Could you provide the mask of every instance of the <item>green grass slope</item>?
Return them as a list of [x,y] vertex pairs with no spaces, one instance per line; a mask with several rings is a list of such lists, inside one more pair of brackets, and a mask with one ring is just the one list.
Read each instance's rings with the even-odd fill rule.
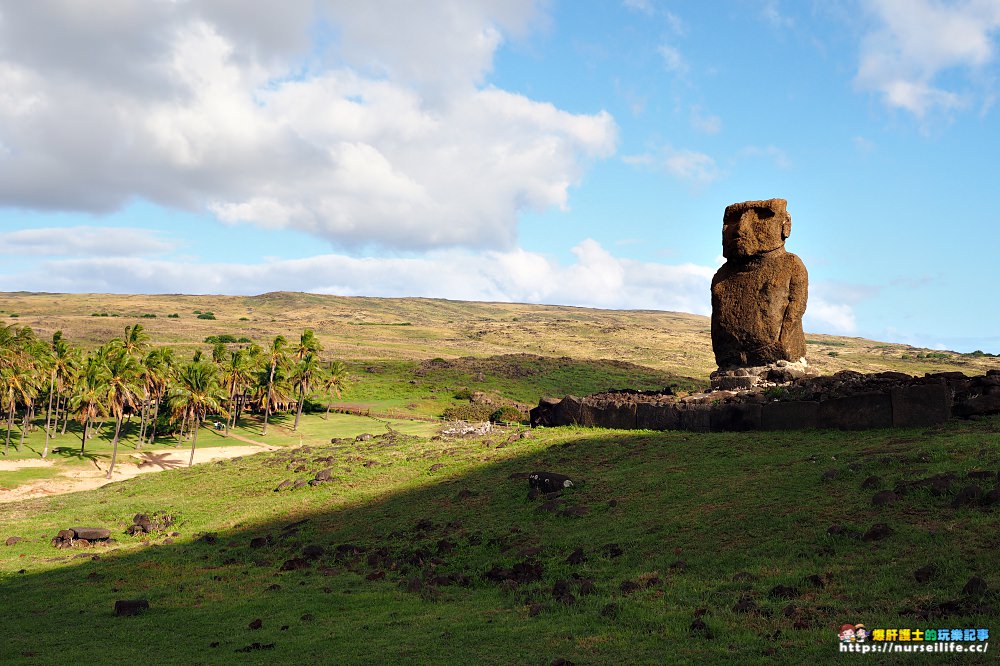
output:
[[[546,664],[559,657],[580,664],[850,663],[859,657],[837,653],[836,629],[846,621],[876,627],[989,627],[998,615],[997,508],[958,500],[963,486],[995,487],[1000,466],[999,419],[989,419],[924,430],[734,434],[660,433],[565,429],[505,432],[469,439],[393,435],[289,449],[138,478],[85,493],[1,505],[0,536],[27,539],[0,549],[0,597],[5,600],[4,640],[0,642],[0,664],[57,664],[71,655],[98,663],[205,664],[257,663]],[[56,551],[48,543],[60,528],[75,526],[111,527],[117,545]],[[579,483],[559,498],[528,500],[525,473],[537,469],[567,473]],[[137,538],[123,533],[135,513],[168,512],[177,521],[165,531]],[[148,598],[151,609],[138,617],[114,617],[115,599]],[[292,491],[273,491],[284,479],[309,479],[328,468],[333,481]],[[874,492],[906,486],[893,504],[873,506]],[[891,534],[875,541],[859,538],[878,522],[890,526]],[[990,589],[962,593],[973,575],[983,576]],[[910,656],[907,663],[942,663],[940,655]],[[913,572],[930,564],[934,574],[918,583]],[[945,474],[936,486],[910,482]],[[869,663],[897,663],[868,654]],[[705,629],[690,630],[697,617]]]

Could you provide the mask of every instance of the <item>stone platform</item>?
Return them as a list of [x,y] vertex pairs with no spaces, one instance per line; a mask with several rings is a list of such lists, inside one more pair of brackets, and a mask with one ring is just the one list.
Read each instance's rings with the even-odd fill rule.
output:
[[958,372],[928,374],[922,377],[892,372],[871,374],[843,371],[831,376],[808,377],[760,390],[714,390],[699,394],[680,396],[667,392],[611,391],[581,398],[570,396],[561,399],[543,398],[530,414],[532,426],[575,425],[623,429],[678,430],[703,432],[800,430],[814,428],[854,430],[897,427],[923,427],[945,422],[951,418],[1000,413],[1000,370],[990,370],[986,375],[970,377]]

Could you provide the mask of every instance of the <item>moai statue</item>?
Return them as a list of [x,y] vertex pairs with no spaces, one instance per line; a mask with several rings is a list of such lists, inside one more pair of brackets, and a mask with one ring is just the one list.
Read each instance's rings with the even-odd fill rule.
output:
[[[791,219],[784,199],[771,199],[764,201],[749,201],[730,205],[725,210],[723,224],[723,255],[727,260],[714,276],[712,283],[712,313],[711,330],[713,346],[719,373],[713,373],[713,385],[718,374],[749,376],[755,373],[733,372],[738,369],[753,368],[762,371],[778,366],[788,367],[790,362],[805,367],[805,341],[802,325],[807,300],[808,278],[806,269],[799,257],[785,250],[784,243],[791,230]],[[756,384],[756,379],[745,382],[720,382],[718,388],[748,387]]]

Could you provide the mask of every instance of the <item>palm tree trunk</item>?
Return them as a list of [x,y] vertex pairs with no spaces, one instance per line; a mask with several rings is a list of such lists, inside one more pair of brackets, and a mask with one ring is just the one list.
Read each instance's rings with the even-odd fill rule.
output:
[[140,431],[136,445],[136,450],[140,449],[146,432],[148,411],[148,400],[143,400],[141,408],[141,412]]
[[182,418],[180,429],[177,438],[177,442],[174,448],[178,448],[180,447],[184,437],[184,432],[185,426],[187,422],[187,417],[185,414]]
[[266,435],[268,420],[270,413],[271,397],[273,381],[276,367],[276,361],[272,361],[269,378],[266,398],[265,413],[264,421],[262,431],[262,436]]
[[30,408],[26,407],[22,424],[20,438],[16,449],[18,453],[20,453],[24,442],[28,426],[30,422],[30,416],[31,412]]
[[50,382],[50,387],[45,432],[45,444],[41,458],[46,459],[49,447],[52,410],[53,397],[55,380],[55,372],[53,369]]
[[297,430],[297,429],[304,405],[305,391],[304,386],[300,391],[300,396],[298,402],[296,416],[293,426],[293,432]]
[[150,428],[151,432],[150,436],[149,441],[150,446],[154,446],[155,442],[156,430],[158,415],[159,402],[158,399],[154,405],[154,411]]
[[9,451],[10,433],[12,427],[13,413],[13,408],[12,406],[8,415],[7,424],[7,428],[5,445],[5,449],[4,456],[8,455]]
[[67,430],[69,418],[68,413],[66,413],[66,407],[67,409],[66,402],[67,399],[63,401],[63,427],[62,425],[61,435],[65,435]]
[[123,418],[120,413],[116,420],[116,424],[115,433],[112,444],[113,446],[113,451],[112,460],[106,475],[106,479],[111,479],[113,470],[116,463],[117,451],[119,436],[122,425]]
[[194,420],[193,427],[193,434],[191,450],[189,461],[189,467],[193,465],[194,456],[198,432],[200,421],[197,415],[194,415],[193,420]]
[[80,449],[81,456],[84,452],[85,446],[87,440],[90,418],[86,417],[84,421],[83,428],[83,432],[81,442],[81,451]]

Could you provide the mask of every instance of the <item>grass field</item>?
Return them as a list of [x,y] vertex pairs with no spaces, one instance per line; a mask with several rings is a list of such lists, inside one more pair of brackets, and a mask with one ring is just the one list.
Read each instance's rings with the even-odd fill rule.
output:
[[[988,626],[997,618],[996,508],[955,503],[963,486],[994,487],[1000,466],[999,419],[989,419],[927,430],[774,434],[702,434],[556,429],[456,440],[399,435],[290,449],[155,474],[84,493],[6,505],[1,537],[20,536],[27,540],[0,548],[0,588],[9,603],[0,663],[58,664],[68,653],[98,655],[100,663],[120,663],[142,654],[146,663],[427,663],[546,664],[559,657],[578,663],[792,663],[848,661],[837,654],[836,629],[843,622],[863,622],[869,627]],[[111,527],[118,544],[60,551],[47,544],[59,529],[80,525]],[[524,473],[537,468],[567,473],[578,483],[556,500],[528,500]],[[874,492],[941,474],[955,475],[941,495],[916,484],[889,506],[872,506]],[[135,513],[170,513],[177,521],[163,532],[136,538],[123,533]],[[308,478],[329,467],[334,481],[293,491],[273,491],[285,479]],[[114,617],[115,600],[148,598],[152,609],[139,617]],[[986,593],[962,594],[967,581],[978,574],[990,585]],[[859,538],[879,522],[889,526],[892,534],[876,541]],[[913,572],[930,565],[935,573],[918,583]]]
[[[156,341],[192,351],[206,335],[233,333],[258,339],[315,328],[330,356],[347,360],[354,382],[340,406],[372,411],[373,416],[306,414],[295,433],[289,415],[276,415],[265,437],[251,415],[227,438],[208,427],[199,432],[198,448],[259,441],[280,447],[276,451],[141,476],[89,491],[0,504],[0,594],[6,610],[0,664],[55,664],[78,658],[98,663],[202,664],[369,663],[426,664],[663,664],[850,663],[862,657],[837,653],[837,628],[847,621],[873,628],[990,627],[999,613],[996,488],[1000,469],[1000,418],[953,422],[930,429],[861,432],[715,433],[508,428],[470,439],[441,436],[435,418],[450,407],[479,403],[530,406],[541,395],[585,394],[610,388],[697,390],[706,385],[711,358],[707,319],[692,315],[402,299],[357,299],[272,293],[258,297],[125,297],[7,294],[0,296],[0,315],[45,335],[60,328],[73,343],[95,346],[139,320]],[[992,357],[941,353],[856,339],[809,335],[810,361],[823,369],[983,372],[994,365]],[[55,466],[0,471],[0,489],[46,479],[67,469],[108,464],[111,423],[79,453],[80,433],[76,423],[53,442]],[[59,550],[49,544],[60,528],[109,527],[116,544]],[[527,471],[568,473],[577,484],[560,496],[528,499]],[[172,515],[172,525],[148,535],[126,534],[135,513]],[[906,655],[906,663],[991,663],[988,655]],[[37,429],[6,460],[38,460],[45,438]],[[147,598],[151,610],[137,617],[115,617],[115,600]],[[118,458],[135,452],[135,420],[125,430]],[[293,490],[276,488],[314,479],[320,471],[331,480]],[[899,663],[897,659],[865,655],[869,663]],[[215,320],[197,319],[194,310],[214,312]]]

